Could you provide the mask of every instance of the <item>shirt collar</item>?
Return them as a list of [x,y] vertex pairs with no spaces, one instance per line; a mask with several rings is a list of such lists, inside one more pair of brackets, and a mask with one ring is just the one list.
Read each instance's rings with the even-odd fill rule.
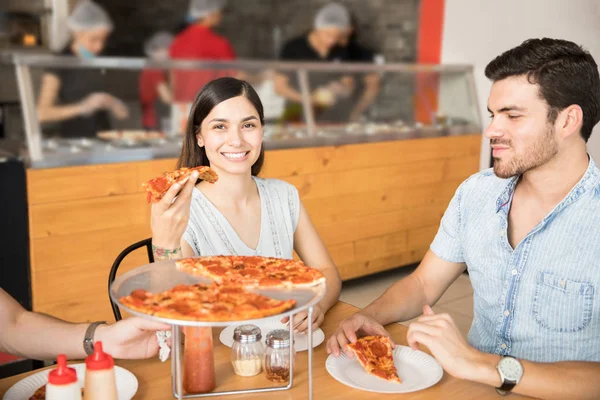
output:
[[[581,197],[585,193],[590,190],[595,188],[600,182],[600,171],[590,155],[588,167],[583,177],[579,181],[571,190],[564,200],[553,210],[553,213],[558,211],[571,204]],[[497,199],[496,206],[496,213],[500,212],[501,210],[511,202],[516,186],[521,176],[514,176],[508,180],[505,188]]]

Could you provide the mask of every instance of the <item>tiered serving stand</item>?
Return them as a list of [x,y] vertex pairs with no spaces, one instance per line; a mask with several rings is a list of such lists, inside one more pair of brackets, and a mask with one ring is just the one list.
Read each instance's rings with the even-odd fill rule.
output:
[[[141,266],[127,272],[116,279],[110,287],[110,296],[115,303],[132,314],[147,319],[171,325],[172,329],[172,354],[171,361],[172,389],[174,398],[181,399],[280,391],[292,389],[293,383],[294,367],[293,346],[290,346],[290,356],[291,360],[289,381],[286,386],[271,387],[241,390],[213,392],[201,394],[184,394],[183,387],[182,354],[182,327],[223,327],[257,322],[261,320],[252,320],[217,322],[190,321],[156,317],[132,310],[120,303],[119,299],[130,294],[133,290],[142,289],[155,293],[162,292],[180,284],[210,283],[210,280],[192,275],[179,270],[176,266],[175,261],[162,261]],[[297,303],[294,308],[277,316],[282,318],[287,315],[291,320],[295,314],[307,309],[308,315],[308,331],[312,333],[312,315],[314,306],[323,298],[327,286],[323,283],[310,288],[294,289],[258,289],[254,292],[279,300],[294,299]],[[313,388],[313,376],[312,372],[313,356],[313,340],[312,335],[308,335],[308,398],[312,400]],[[290,323],[290,337],[293,337],[293,327]]]

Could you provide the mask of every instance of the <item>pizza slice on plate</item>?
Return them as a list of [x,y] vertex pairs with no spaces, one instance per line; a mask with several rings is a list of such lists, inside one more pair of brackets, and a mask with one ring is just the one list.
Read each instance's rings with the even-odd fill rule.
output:
[[366,372],[379,378],[390,382],[403,383],[399,377],[394,363],[392,346],[389,338],[382,336],[367,336],[359,339],[355,342],[347,345],[350,350],[354,353],[357,359]]
[[177,170],[152,179],[142,185],[148,193],[148,202],[159,202],[172,185],[183,180],[194,171],[199,171],[199,179],[214,183],[219,179],[215,171],[209,167],[205,166],[198,166],[200,167],[188,168],[181,168]]

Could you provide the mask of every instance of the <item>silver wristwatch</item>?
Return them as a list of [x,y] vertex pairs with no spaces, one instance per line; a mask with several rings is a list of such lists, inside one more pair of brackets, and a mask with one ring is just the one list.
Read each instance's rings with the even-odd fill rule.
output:
[[94,334],[98,326],[102,324],[106,324],[106,321],[97,321],[99,322],[94,322],[89,325],[85,333],[83,344],[84,350],[87,355],[93,354],[94,350]]
[[523,375],[524,371],[522,365],[519,360],[514,357],[510,356],[504,356],[497,365],[496,367],[500,375],[501,381],[502,382],[500,387],[496,388],[497,393],[503,395],[508,394],[521,379]]

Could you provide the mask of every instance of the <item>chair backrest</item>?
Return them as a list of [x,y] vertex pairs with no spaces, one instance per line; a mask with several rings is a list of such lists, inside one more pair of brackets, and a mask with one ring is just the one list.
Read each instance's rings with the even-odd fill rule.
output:
[[113,264],[110,271],[108,279],[108,283],[109,297],[116,322],[122,319],[120,311],[116,303],[110,297],[110,287],[112,283],[115,279],[117,274],[118,269],[123,261],[128,255],[134,251],[143,247],[146,247],[148,256],[149,263],[154,263],[154,258],[152,250],[152,238],[147,238],[131,245],[125,249],[118,255]]

